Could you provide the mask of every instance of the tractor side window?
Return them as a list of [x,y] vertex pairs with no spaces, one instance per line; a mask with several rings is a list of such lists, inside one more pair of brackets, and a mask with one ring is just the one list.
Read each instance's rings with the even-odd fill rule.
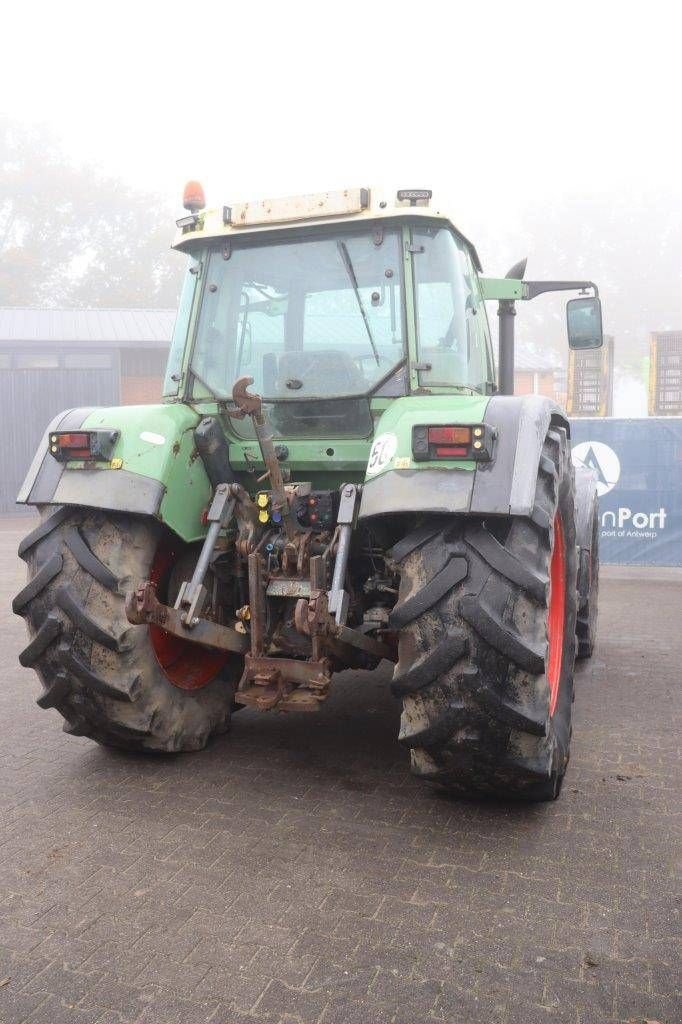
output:
[[476,275],[465,245],[449,229],[428,226],[413,230],[414,266],[418,348],[418,374],[420,386],[448,387],[463,386],[483,391],[489,376],[487,371],[488,353],[484,334],[480,331],[479,320],[486,315],[478,291]]
[[168,357],[163,389],[163,397],[172,397],[178,394],[182,376],[183,359],[189,328],[193,303],[200,267],[199,261],[190,256],[188,268],[183,284]]
[[[469,279],[472,285],[473,300],[472,311],[474,312],[473,323],[477,338],[476,345],[472,353],[472,374],[485,384],[493,385],[495,381],[494,363],[491,337],[486,305],[482,293],[479,278],[469,251],[465,252],[468,269]],[[477,360],[477,365],[473,362]]]

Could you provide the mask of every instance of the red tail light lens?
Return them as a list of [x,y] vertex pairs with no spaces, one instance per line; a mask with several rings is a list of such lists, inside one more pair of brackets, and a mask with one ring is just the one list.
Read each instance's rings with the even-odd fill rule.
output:
[[467,426],[438,426],[438,427],[428,427],[428,440],[429,444],[440,445],[459,445],[468,446],[471,441],[471,428]]
[[412,454],[415,461],[444,460],[452,460],[463,459],[475,461],[489,461],[493,456],[493,446],[495,438],[495,431],[484,423],[474,425],[417,425],[412,428]]
[[89,433],[83,432],[75,432],[71,433],[60,433],[52,436],[52,449],[54,454],[54,447],[55,443],[59,452],[71,459],[87,459],[91,457],[90,438]]
[[107,461],[111,458],[114,446],[119,436],[119,431],[113,430],[94,430],[90,431],[57,431],[49,435],[49,451],[55,459],[62,462],[80,460],[88,460]]

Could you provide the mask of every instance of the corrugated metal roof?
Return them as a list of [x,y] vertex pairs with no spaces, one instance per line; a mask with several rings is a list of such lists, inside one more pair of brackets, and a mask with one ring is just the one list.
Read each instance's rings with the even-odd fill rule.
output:
[[[118,345],[149,344],[164,347],[170,343],[176,314],[174,309],[52,309],[0,307],[0,343],[54,343],[59,344],[82,343]],[[537,353],[532,346],[517,338],[515,351],[517,370],[529,372],[552,372],[556,367],[553,357]],[[339,332],[330,329],[332,337]]]
[[171,338],[175,317],[175,310],[161,309],[50,309],[9,307],[0,308],[0,342],[41,343],[91,343],[121,345],[136,343],[167,345]]

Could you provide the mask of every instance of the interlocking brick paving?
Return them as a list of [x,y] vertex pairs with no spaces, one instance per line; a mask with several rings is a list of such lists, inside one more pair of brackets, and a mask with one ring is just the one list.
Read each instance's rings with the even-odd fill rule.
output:
[[16,655],[25,643],[23,623],[12,615],[8,603],[24,578],[15,551],[27,521],[7,520],[0,524],[3,640],[0,657],[0,1018],[1,1024],[281,1024],[409,1024],[480,1021],[486,1024],[580,1024],[651,1019],[670,1024],[679,1021],[679,942],[673,864],[680,807],[680,683],[682,656],[682,574],[607,570],[602,578],[600,642],[594,660],[578,673],[573,757],[562,796],[556,804],[530,807],[456,801],[438,796],[409,775],[406,753],[395,743],[399,711],[386,688],[386,675],[352,675],[339,682],[319,716],[238,713],[231,733],[202,754],[172,758],[127,756],[63,734],[57,712],[42,712],[33,704],[40,687],[32,672],[19,668]]

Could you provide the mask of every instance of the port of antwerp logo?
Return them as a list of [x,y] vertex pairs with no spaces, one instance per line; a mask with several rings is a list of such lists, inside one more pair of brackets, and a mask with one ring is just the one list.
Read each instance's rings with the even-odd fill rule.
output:
[[596,441],[587,441],[577,444],[572,451],[572,459],[575,466],[591,469],[596,475],[597,492],[600,497],[612,490],[619,480],[621,471],[620,461],[616,453],[604,443]]

